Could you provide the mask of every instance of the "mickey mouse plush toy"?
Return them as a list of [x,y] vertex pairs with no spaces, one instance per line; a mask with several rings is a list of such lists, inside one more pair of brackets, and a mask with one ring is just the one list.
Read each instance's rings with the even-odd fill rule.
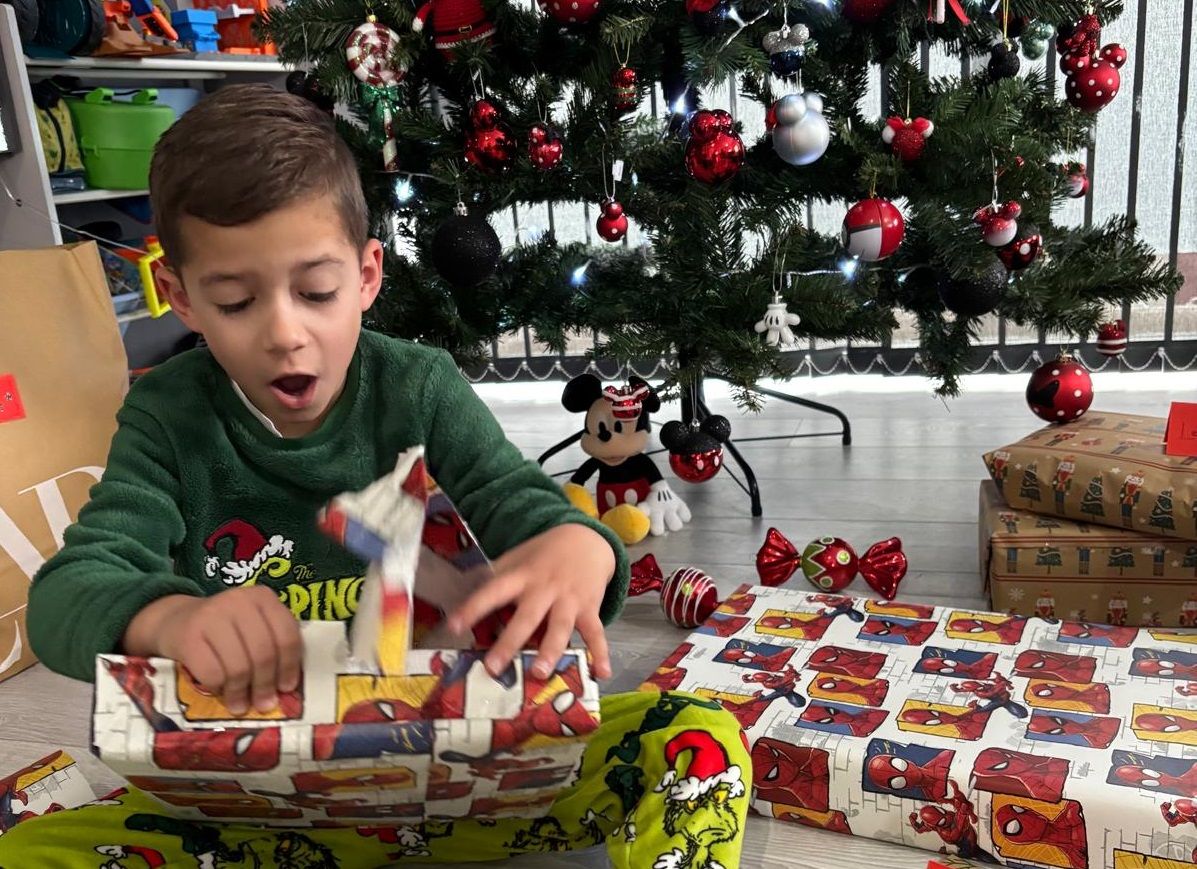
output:
[[[670,530],[679,530],[692,517],[688,508],[674,493],[650,457],[643,453],[649,439],[650,413],[660,410],[660,399],[645,380],[633,376],[624,387],[603,386],[594,374],[582,374],[571,380],[563,391],[562,404],[570,413],[586,413],[581,448],[590,457],[563,488],[570,502],[589,516],[598,518],[611,529],[628,545],[640,542],[650,533],[659,536]],[[598,471],[597,502],[583,486]]]

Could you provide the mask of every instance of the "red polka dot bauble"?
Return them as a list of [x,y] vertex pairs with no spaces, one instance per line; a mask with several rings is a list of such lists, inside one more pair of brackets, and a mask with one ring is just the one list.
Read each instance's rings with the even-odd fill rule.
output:
[[547,15],[562,25],[570,25],[586,23],[598,13],[600,4],[598,0],[539,0],[540,7]]
[[1026,390],[1026,400],[1031,410],[1042,419],[1051,423],[1063,423],[1072,421],[1082,416],[1089,408],[1093,399],[1093,391],[1090,373],[1068,353],[1062,353],[1058,358],[1042,365],[1032,374]]
[[703,572],[693,567],[684,567],[676,570],[668,577],[661,589],[661,605],[666,616],[673,624],[683,628],[694,628],[706,621],[718,605],[717,590],[713,580]]
[[847,19],[857,24],[871,24],[878,20],[893,4],[894,0],[844,0],[841,7],[841,13]]

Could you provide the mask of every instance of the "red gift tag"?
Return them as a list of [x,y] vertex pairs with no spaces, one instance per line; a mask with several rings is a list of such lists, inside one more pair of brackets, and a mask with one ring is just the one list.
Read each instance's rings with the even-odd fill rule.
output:
[[1165,454],[1172,456],[1197,456],[1197,403],[1173,402],[1170,409],[1165,437]]
[[0,423],[8,422],[25,419],[25,412],[16,383],[15,375],[3,373],[0,377]]

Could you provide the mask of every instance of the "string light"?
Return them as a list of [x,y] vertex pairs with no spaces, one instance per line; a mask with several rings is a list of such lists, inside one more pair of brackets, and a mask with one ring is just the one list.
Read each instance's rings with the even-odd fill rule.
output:
[[848,280],[853,280],[859,268],[859,259],[855,257],[841,260],[838,265],[840,270]]
[[571,275],[570,281],[573,286],[578,287],[585,283],[588,270],[591,264],[591,259],[574,269]]
[[412,185],[410,176],[406,176],[396,179],[394,185],[394,196],[397,203],[402,204],[406,204],[414,197],[414,190]]

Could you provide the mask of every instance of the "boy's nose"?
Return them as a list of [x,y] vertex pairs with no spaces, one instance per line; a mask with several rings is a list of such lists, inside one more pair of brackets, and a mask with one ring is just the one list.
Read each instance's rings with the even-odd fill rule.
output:
[[266,337],[269,350],[276,352],[289,352],[302,348],[306,342],[306,333],[292,310],[280,311],[274,312],[268,325]]

